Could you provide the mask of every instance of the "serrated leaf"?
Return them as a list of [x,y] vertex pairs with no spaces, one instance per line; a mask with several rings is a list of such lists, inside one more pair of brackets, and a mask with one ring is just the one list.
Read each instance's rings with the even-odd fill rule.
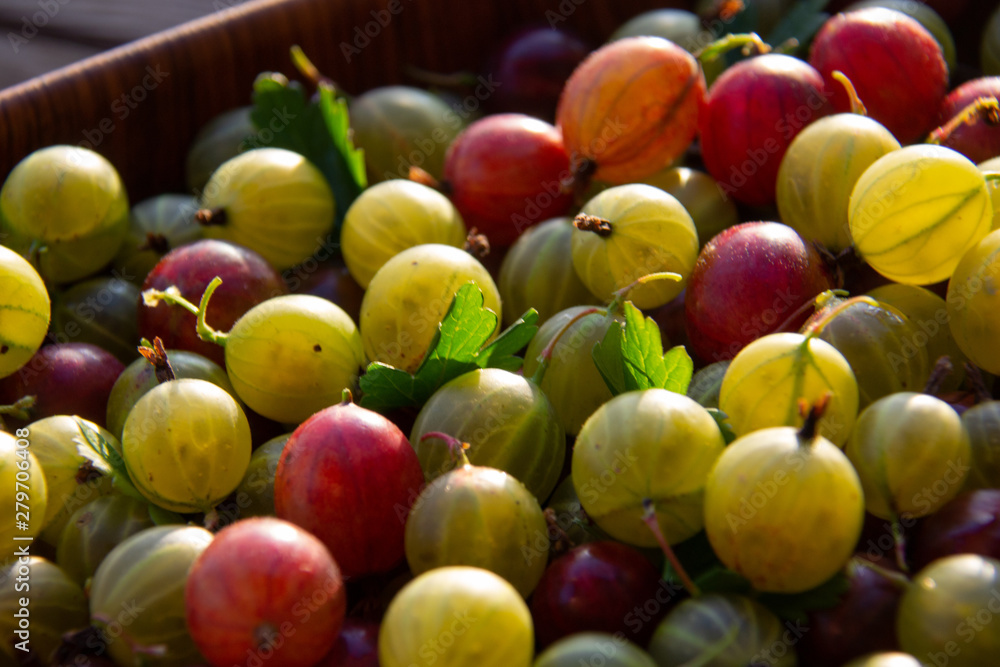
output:
[[616,396],[626,391],[625,386],[624,363],[622,349],[624,334],[624,323],[613,321],[609,327],[602,340],[595,344],[592,350],[592,357],[599,372],[604,380],[612,395]]
[[722,434],[727,446],[733,442],[737,437],[731,425],[728,420],[728,415],[717,408],[706,408],[709,413],[716,422]]
[[302,84],[288,81],[282,74],[264,73],[254,82],[252,121],[257,128],[269,130],[267,141],[259,134],[253,138],[254,147],[265,146],[283,148],[297,152],[311,161],[325,176],[333,192],[336,206],[336,217],[333,232],[335,238],[339,238],[339,228],[347,209],[367,184],[362,153],[354,147],[349,136],[349,121],[346,102],[337,99],[329,86],[321,84],[319,88],[319,102],[309,102]]
[[91,449],[107,463],[116,474],[123,475],[125,479],[129,478],[128,471],[122,456],[113,445],[107,441],[100,432],[92,427],[84,420],[78,417],[74,416],[75,421],[82,436]]
[[481,350],[476,357],[476,364],[482,368],[501,368],[515,373],[523,365],[523,359],[512,355],[522,349],[531,341],[538,329],[537,323],[539,316],[535,308],[531,308],[513,323],[492,342]]
[[348,105],[346,100],[337,97],[332,87],[326,84],[320,84],[318,89],[320,97],[319,105],[329,133],[340,155],[343,159],[348,173],[357,192],[356,196],[367,187],[367,175],[363,150],[355,147],[350,132],[350,125]]
[[[655,321],[646,317],[630,302],[626,302],[624,307],[625,315],[624,327],[610,327],[603,340],[595,346],[593,357],[598,369],[614,396],[627,391],[655,388],[664,389],[685,395],[693,374],[693,362],[683,346],[676,346],[664,355],[659,327]],[[616,342],[618,351],[615,356]]]
[[429,350],[415,374],[419,381],[438,386],[463,373],[478,367],[475,361],[476,355],[496,329],[499,319],[495,313],[484,308],[484,295],[475,283],[470,282],[459,289],[430,345]]
[[484,293],[471,281],[459,289],[431,342],[428,352],[418,369],[412,374],[380,362],[372,362],[360,380],[360,387],[363,393],[360,403],[363,407],[382,412],[400,408],[422,406],[439,387],[462,374],[480,368],[501,368],[514,372],[520,365],[522,360],[512,355],[529,341],[537,329],[537,313],[532,309],[497,337],[490,345],[486,345],[498,325],[498,316],[484,307]]
[[380,362],[371,362],[367,368],[365,374],[359,379],[359,385],[363,394],[359,404],[363,407],[379,412],[386,412],[396,408],[417,405],[421,394],[416,377],[404,371]]
[[685,396],[693,374],[693,363],[684,346],[675,346],[668,351],[661,358],[666,371],[662,388]]

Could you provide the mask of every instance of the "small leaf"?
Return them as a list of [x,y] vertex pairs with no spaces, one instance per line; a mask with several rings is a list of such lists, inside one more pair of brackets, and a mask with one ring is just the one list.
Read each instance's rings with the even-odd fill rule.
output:
[[335,91],[327,84],[320,84],[319,88],[320,100],[320,109],[325,123],[335,146],[343,159],[356,191],[355,197],[367,187],[367,176],[363,150],[355,147],[351,138],[348,108],[346,100],[336,97]]
[[[675,555],[689,575],[697,582],[698,578],[711,570],[724,567],[716,555],[707,537],[707,533],[703,530],[690,538],[672,546]],[[680,584],[680,579],[677,575],[669,560],[664,561],[663,577],[665,581]]]
[[693,363],[684,346],[675,346],[662,356],[662,361],[665,368],[665,376],[660,388],[680,394],[685,395],[693,374]]
[[111,467],[114,472],[124,476],[125,480],[129,478],[127,468],[122,456],[114,446],[106,440],[100,432],[95,429],[82,419],[74,416],[73,418],[76,422],[81,434],[88,445]]
[[720,565],[707,570],[694,580],[696,584],[704,594],[708,593],[748,595],[753,590],[749,581],[741,575],[723,566]]
[[183,524],[186,522],[183,516],[174,512],[160,507],[154,504],[149,504],[148,511],[150,517],[154,524],[159,525],[164,525]]
[[382,412],[398,408],[422,406],[439,387],[462,374],[480,368],[501,368],[514,372],[520,365],[522,360],[511,355],[528,343],[537,328],[537,313],[532,309],[502,333],[489,345],[485,345],[496,329],[499,319],[496,314],[484,307],[484,295],[475,283],[469,282],[459,289],[431,342],[428,352],[414,375],[381,362],[372,362],[360,380],[360,387],[363,393],[360,403],[363,407]]
[[773,46],[777,46],[792,39],[797,40],[798,46],[792,53],[803,53],[807,50],[809,43],[815,34],[830,17],[828,13],[822,11],[830,0],[802,0],[795,3],[766,37],[766,41]]
[[616,396],[626,391],[626,386],[622,348],[624,336],[624,323],[613,321],[602,340],[595,344],[592,350],[592,357],[598,370],[611,393]]
[[794,594],[761,593],[757,598],[760,603],[767,607],[779,617],[786,620],[804,620],[808,612],[831,608],[837,604],[850,587],[850,580],[843,569],[825,582],[810,590]]
[[336,219],[332,234],[333,238],[339,238],[339,226],[349,206],[367,185],[362,152],[354,148],[349,135],[349,121],[346,102],[337,99],[329,86],[321,84],[319,88],[319,103],[310,102],[302,85],[276,73],[262,73],[254,83],[252,121],[257,128],[269,130],[266,142],[262,132],[249,138],[246,142],[253,148],[264,146],[275,147],[295,151],[308,159],[324,174],[333,192],[336,208]]
[[728,420],[728,415],[716,408],[706,408],[709,413],[717,423],[727,446],[733,442],[737,437],[731,425]]
[[112,486],[116,491],[133,499],[139,502],[149,504],[149,502],[138,490],[132,483],[128,475],[117,472],[112,473]]
[[496,313],[484,308],[484,295],[475,283],[469,281],[458,290],[431,343],[427,353],[415,375],[419,379],[429,382],[448,375],[450,379],[465,371],[452,375],[455,364],[472,371],[477,366],[475,362],[476,355],[496,329],[499,319]]
[[[627,391],[659,388],[683,394],[687,391],[693,372],[693,361],[682,346],[675,347],[664,355],[659,327],[655,321],[645,316],[630,302],[625,302],[625,327],[611,327],[603,340],[596,345],[593,354],[594,361],[612,393],[616,395]],[[619,354],[614,353],[616,340]]]
[[380,412],[388,412],[395,408],[416,405],[418,401],[417,379],[411,374],[381,362],[371,362],[365,373],[360,379],[359,384],[363,394],[359,404],[363,407]]
[[480,351],[476,358],[477,365],[482,368],[501,368],[515,373],[522,365],[524,359],[512,355],[522,349],[531,341],[538,329],[537,323],[539,316],[535,308],[531,308],[513,323],[492,342]]
[[694,374],[692,381],[688,388],[687,395],[705,408],[718,407],[718,401],[721,389],[721,385],[730,364],[729,359],[715,362],[704,367]]

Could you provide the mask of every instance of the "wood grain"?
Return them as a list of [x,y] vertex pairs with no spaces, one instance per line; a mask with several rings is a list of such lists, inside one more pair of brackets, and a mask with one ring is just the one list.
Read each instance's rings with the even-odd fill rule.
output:
[[574,29],[597,45],[622,21],[644,10],[664,5],[656,0],[510,0],[499,2],[453,0],[253,0],[114,49],[0,92],[0,175],[5,176],[15,164],[34,149],[57,143],[90,145],[110,159],[121,172],[133,201],[158,192],[182,190],[185,152],[197,130],[214,115],[249,101],[253,80],[260,71],[274,70],[293,75],[288,49],[296,43],[347,92],[356,93],[387,83],[412,82],[403,71],[408,64],[439,72],[474,70],[513,28],[526,24],[554,24]]
[[167,2],[160,0],[45,0],[42,6],[38,0],[0,0],[0,89],[15,85],[58,68],[74,63],[101,52],[204,16],[238,3],[243,0],[174,0]]
[[[84,44],[71,40],[50,37],[39,33],[26,44],[20,45],[17,52],[9,47],[9,41],[5,38],[0,44],[0,89],[21,83],[34,77],[95,55],[101,51],[100,47]],[[0,38],[6,36],[10,30],[6,27],[0,25]]]
[[37,27],[40,35],[54,39],[61,38],[104,48],[116,46],[178,25],[239,3],[239,0],[109,0],[52,0],[40,6],[38,0],[3,0],[0,4],[0,23],[5,27],[4,36],[9,29],[18,32],[24,29],[25,21]]

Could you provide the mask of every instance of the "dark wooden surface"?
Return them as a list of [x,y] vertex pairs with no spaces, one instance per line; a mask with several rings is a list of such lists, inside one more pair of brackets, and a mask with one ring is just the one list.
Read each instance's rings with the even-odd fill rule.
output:
[[5,88],[128,42],[156,33],[236,4],[240,0],[41,0],[0,0],[0,88]]
[[[232,8],[215,11],[198,20],[116,48],[70,66],[0,91],[0,175],[5,176],[16,162],[36,148],[57,143],[90,145],[110,159],[122,174],[133,199],[181,187],[184,156],[196,131],[210,118],[224,110],[249,102],[253,80],[261,70],[274,70],[293,74],[288,48],[297,43],[349,94],[387,83],[410,82],[404,71],[408,64],[443,73],[478,68],[509,31],[525,24],[553,24],[571,27],[597,44],[624,20],[643,10],[664,6],[663,0],[505,0],[501,3],[487,0],[250,0]],[[65,0],[67,11],[80,0]],[[112,27],[99,26],[109,35]]]
[[[389,83],[417,83],[405,73],[410,65],[438,72],[476,70],[511,30],[528,24],[555,25],[573,30],[597,46],[623,21],[645,10],[667,6],[693,6],[692,0],[118,0],[0,0],[0,39],[0,74],[24,82],[0,89],[0,180],[30,151],[56,143],[88,145],[108,157],[122,173],[133,199],[181,187],[186,150],[198,129],[217,113],[249,102],[253,79],[263,70],[294,74],[288,49],[296,43],[349,94]],[[981,29],[997,0],[969,0],[953,26],[963,63],[976,62]],[[20,31],[44,20],[30,40]],[[15,54],[11,33],[27,42],[17,41]],[[67,62],[72,63],[53,72],[49,69]],[[49,73],[23,80],[41,70]],[[45,6],[52,15],[41,18]]]

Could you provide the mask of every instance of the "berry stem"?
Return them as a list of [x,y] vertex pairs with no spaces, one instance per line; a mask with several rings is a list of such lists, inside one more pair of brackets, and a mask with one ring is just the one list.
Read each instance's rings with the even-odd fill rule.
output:
[[797,434],[800,446],[810,446],[819,436],[818,429],[820,420],[827,409],[833,393],[828,391],[818,398],[811,408],[805,399],[799,399],[799,406],[800,414],[804,417],[804,422]]
[[[167,648],[165,644],[145,645],[141,644],[134,640],[126,630],[123,630],[117,638],[124,641],[132,652],[138,654],[135,664],[141,665],[146,663],[141,656],[164,657],[167,653]],[[92,613],[91,619],[106,626],[110,626],[113,623],[118,623],[116,619],[102,613]],[[96,630],[102,641],[101,646],[106,647],[107,641],[103,632],[98,628]],[[91,645],[89,637],[87,641],[88,648]]]
[[275,649],[276,639],[279,635],[279,629],[269,622],[263,621],[254,628],[253,634],[256,650],[261,653],[263,648]]
[[689,594],[693,597],[700,597],[701,591],[689,576],[666,539],[657,520],[655,506],[651,499],[645,498],[643,502],[644,513],[642,518],[653,534],[661,549],[674,569]]
[[477,259],[481,260],[489,255],[491,250],[490,244],[488,238],[485,234],[479,233],[477,227],[473,227],[469,229],[463,249]]
[[834,70],[831,76],[836,80],[843,85],[850,100],[851,104],[851,112],[863,116],[867,116],[867,109],[859,97],[855,88],[852,83],[844,73],[839,70]]
[[217,331],[208,325],[205,320],[209,300],[214,292],[222,283],[222,279],[217,276],[207,286],[198,306],[183,297],[176,286],[169,287],[165,290],[147,289],[142,295],[144,305],[151,307],[157,307],[160,301],[165,301],[169,304],[180,306],[197,317],[197,334],[203,340],[217,344],[224,347],[229,334]]
[[540,386],[546,372],[549,366],[554,349],[561,338],[573,324],[587,316],[596,313],[602,313],[603,309],[596,307],[591,307],[583,310],[575,315],[564,325],[559,330],[542,350],[538,357],[539,365],[530,380],[535,386]]
[[165,254],[171,250],[170,242],[165,235],[161,233],[147,232],[145,240],[137,248],[138,251],[149,250],[161,256]]
[[[877,308],[881,307],[879,303],[874,299],[868,296],[862,295],[841,300],[831,307],[826,308],[819,320],[808,326],[808,328],[802,332],[806,337],[807,341],[822,332],[823,328],[827,325],[843,311],[852,306],[858,303],[864,303]],[[821,301],[817,300],[817,304],[822,309],[825,305],[831,301],[835,291],[829,290],[816,297],[819,299],[825,295],[830,295]]]
[[458,467],[463,467],[472,466],[466,454],[466,450],[471,446],[467,443],[464,443],[458,439],[448,434],[437,431],[433,431],[427,433],[420,438],[421,442],[432,438],[444,441],[455,461]]
[[624,315],[623,307],[627,296],[633,288],[655,281],[667,279],[675,281],[679,281],[683,279],[682,275],[672,272],[665,272],[656,272],[642,276],[631,283],[613,293],[612,299],[609,303],[607,310],[609,314],[615,313]]
[[777,54],[790,55],[799,48],[800,44],[799,40],[795,37],[791,37],[772,48],[771,52]]
[[574,219],[574,227],[579,230],[593,232],[603,238],[609,237],[613,231],[611,222],[606,219],[580,212]]
[[891,529],[894,542],[894,547],[896,563],[901,572],[908,573],[910,569],[906,561],[906,538],[900,521],[897,513],[893,511],[891,518]]
[[744,54],[749,56],[754,50],[758,54],[768,54],[773,49],[756,33],[742,33],[740,34],[729,34],[710,44],[694,54],[697,59],[704,65],[716,59],[735,48],[742,48]]
[[22,397],[12,404],[0,406],[0,415],[8,415],[20,420],[26,420],[31,418],[30,411],[35,405],[36,401],[36,396],[32,395],[27,395]]
[[575,545],[566,531],[559,525],[556,510],[550,507],[544,510],[543,515],[546,521],[550,544],[549,552],[552,558],[557,558],[572,549]]
[[939,145],[947,141],[962,125],[972,125],[981,120],[991,126],[1000,125],[1000,102],[994,97],[980,97],[961,110],[953,117],[940,127],[932,131],[926,140],[926,143]]
[[6,425],[3,419],[4,414],[20,421],[28,421],[31,417],[31,411],[37,401],[35,395],[26,395],[9,405],[0,405],[0,431],[7,430]]
[[215,533],[219,531],[221,527],[222,518],[216,507],[212,507],[209,511],[204,514],[203,527],[213,533]]
[[152,345],[148,345],[148,341],[144,339],[143,344],[138,347],[139,353],[153,366],[156,379],[159,384],[177,379],[175,373],[170,363],[161,338],[157,336],[154,339]]
[[340,405],[343,406],[351,405],[353,402],[353,394],[349,388],[344,388],[342,391],[342,399]]
[[785,332],[791,324],[810,309],[825,306],[834,296],[846,296],[847,292],[843,290],[835,289],[825,291],[815,297],[802,305],[786,318],[775,330],[775,332]]
[[40,273],[42,273],[41,263],[43,253],[48,253],[48,247],[36,239],[32,241],[24,256],[27,261]]
[[411,65],[404,66],[404,73],[417,81],[430,86],[447,89],[451,89],[475,86],[478,82],[475,74],[467,71],[462,71],[451,73],[444,73],[436,72],[415,66]]
[[871,570],[893,584],[902,589],[907,589],[912,585],[911,581],[904,575],[881,566],[863,557],[856,556],[852,558],[851,563],[856,567],[864,567]]
[[598,167],[597,162],[592,157],[585,157],[576,161],[571,167],[571,172],[569,176],[560,182],[560,191],[564,193],[572,193],[574,202],[578,208],[584,204],[586,196],[594,175]]
[[290,54],[293,64],[300,73],[314,86],[318,88],[324,86],[328,87],[338,97],[344,97],[339,91],[338,85],[331,79],[322,73],[306,55],[299,45],[293,45],[290,49]]
[[983,375],[978,366],[966,361],[964,365],[966,371],[968,384],[974,395],[977,403],[986,402],[993,400],[992,393],[986,385]]
[[942,385],[947,378],[953,372],[954,367],[948,355],[942,355],[936,361],[923,390],[925,394],[936,396],[941,392]]
[[196,212],[194,218],[200,224],[204,226],[222,226],[226,224],[227,220],[225,209],[221,208],[213,209],[201,209]]
[[[728,23],[739,13],[746,9],[744,2],[741,0],[715,0],[708,4],[699,12],[700,18],[707,23],[715,19],[720,19]],[[702,7],[701,2],[698,7]]]
[[441,181],[425,170],[416,166],[410,166],[408,170],[407,179],[438,191],[442,194],[449,196],[452,192],[452,187],[450,183],[446,181]]

